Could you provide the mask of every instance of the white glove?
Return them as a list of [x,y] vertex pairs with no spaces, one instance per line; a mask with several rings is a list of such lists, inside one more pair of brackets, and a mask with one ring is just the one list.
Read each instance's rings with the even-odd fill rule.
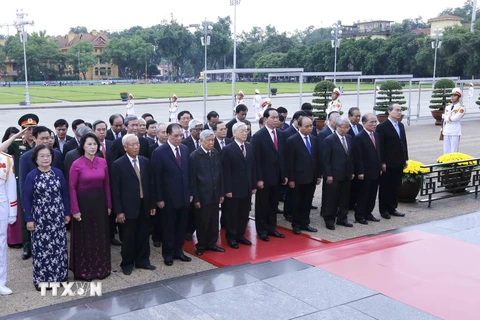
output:
[[8,223],[10,224],[14,224],[16,221],[16,216],[9,216],[8,219]]

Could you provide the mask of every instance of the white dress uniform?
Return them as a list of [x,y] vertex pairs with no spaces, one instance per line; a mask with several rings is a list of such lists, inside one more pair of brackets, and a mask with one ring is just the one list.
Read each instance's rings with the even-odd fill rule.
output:
[[443,126],[442,131],[444,138],[443,143],[444,153],[458,152],[461,133],[461,124],[460,122],[464,115],[466,111],[464,106],[458,102],[455,104],[449,105],[445,108],[445,112],[442,116],[443,120]]
[[327,115],[333,111],[341,112],[340,111],[342,106],[340,101],[338,98],[329,102],[328,107],[326,111],[326,113]]
[[169,110],[169,122],[173,123],[177,123],[178,104],[178,103],[176,100],[170,107]]
[[262,102],[262,98],[261,95],[257,94],[256,93],[253,99],[253,105],[252,103],[253,110],[256,116],[255,119],[255,120],[259,121],[257,120],[261,117],[257,116],[261,113],[262,109],[262,105],[261,107]]
[[128,100],[126,107],[126,116],[135,115],[134,104],[134,103],[133,99],[129,99],[131,100]]
[[0,152],[0,295],[6,295],[12,293],[10,289],[5,286],[7,278],[7,232],[8,224],[12,224],[15,223],[17,216],[17,194],[16,181],[13,169],[14,163],[12,157],[6,153]]
[[471,108],[473,106],[474,102],[474,87],[472,86],[470,86],[468,90],[468,107]]

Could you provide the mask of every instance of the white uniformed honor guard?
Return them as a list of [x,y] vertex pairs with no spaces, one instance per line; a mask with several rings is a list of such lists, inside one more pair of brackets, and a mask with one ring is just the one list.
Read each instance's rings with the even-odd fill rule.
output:
[[342,106],[340,101],[339,98],[341,94],[340,90],[337,88],[335,88],[332,93],[332,101],[329,102],[328,107],[326,111],[327,116],[333,111],[341,112],[340,111]]
[[[257,115],[261,112],[262,108],[261,103],[262,105],[262,98],[258,89],[255,90],[255,95],[253,99],[253,103],[252,105],[254,113]],[[256,116],[256,120],[258,120],[258,117]],[[262,116],[263,118],[263,115]]]
[[464,105],[460,103],[460,99],[462,95],[460,88],[453,88],[451,94],[451,105],[446,106],[444,114],[442,115],[443,121],[443,125],[442,132],[444,137],[443,144],[444,154],[454,152],[458,152],[461,133],[461,120],[465,114],[465,109]]

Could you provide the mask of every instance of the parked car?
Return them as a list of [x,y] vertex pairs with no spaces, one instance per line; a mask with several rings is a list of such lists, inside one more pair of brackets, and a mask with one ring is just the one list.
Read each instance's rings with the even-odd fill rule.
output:
[[45,86],[56,86],[58,85],[57,82],[53,81],[44,81],[42,85]]

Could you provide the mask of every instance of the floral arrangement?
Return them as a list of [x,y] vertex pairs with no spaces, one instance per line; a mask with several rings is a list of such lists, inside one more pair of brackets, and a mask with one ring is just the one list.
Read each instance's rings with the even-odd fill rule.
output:
[[[437,163],[447,163],[465,160],[473,159],[473,157],[469,155],[463,153],[457,152],[453,152],[455,153],[448,153],[441,156],[437,159]],[[474,161],[464,161],[466,162],[461,162],[456,164],[457,166],[461,166],[470,165],[474,164]],[[450,164],[446,166],[455,166]]]
[[402,178],[402,183],[410,182],[412,183],[416,183],[420,181],[424,173],[428,173],[430,169],[426,168],[421,168],[424,164],[418,161],[410,160],[409,159],[407,167],[404,168]]

